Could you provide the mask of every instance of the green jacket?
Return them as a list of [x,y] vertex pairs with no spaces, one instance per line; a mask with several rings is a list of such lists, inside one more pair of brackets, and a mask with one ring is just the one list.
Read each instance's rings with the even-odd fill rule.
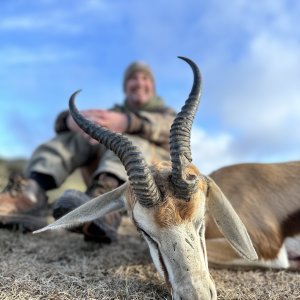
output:
[[[116,105],[109,110],[125,113],[128,117],[129,123],[126,133],[131,134],[136,134],[154,144],[167,150],[169,149],[169,134],[171,125],[176,115],[175,111],[165,105],[163,100],[159,97],[155,97],[142,107],[138,109],[131,108],[127,101],[124,101],[123,105]],[[55,123],[55,129],[56,133],[64,132],[69,130],[66,125],[66,121],[69,111],[63,111],[57,116]]]

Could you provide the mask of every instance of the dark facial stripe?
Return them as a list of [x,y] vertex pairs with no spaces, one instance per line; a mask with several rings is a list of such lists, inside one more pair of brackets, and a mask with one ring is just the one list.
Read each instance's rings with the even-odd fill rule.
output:
[[145,230],[141,228],[141,227],[135,219],[134,216],[133,211],[132,213],[132,219],[138,231],[142,233],[147,240],[157,249],[159,258],[160,266],[163,272],[165,281],[169,289],[171,290],[172,288],[171,284],[169,280],[169,275],[165,264],[161,253],[159,247],[158,243],[153,239],[151,237]]

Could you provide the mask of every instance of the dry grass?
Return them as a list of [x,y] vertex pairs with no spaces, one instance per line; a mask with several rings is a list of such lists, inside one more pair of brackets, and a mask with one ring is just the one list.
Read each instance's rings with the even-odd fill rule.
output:
[[[96,244],[84,242],[81,236],[75,233],[57,232],[44,233],[39,235],[25,234],[1,230],[0,249],[1,253],[0,272],[0,299],[6,300],[11,299],[65,299],[170,299],[165,286],[158,276],[151,262],[146,244],[138,235],[128,219],[124,218],[120,233],[119,242],[101,247]],[[300,292],[299,288],[300,274],[286,271],[240,270],[222,270],[212,269],[211,273],[216,282],[220,299],[300,299]]]
[[[59,232],[48,232],[37,235],[23,234],[2,229],[0,241],[0,300],[17,299],[23,300],[46,299],[58,300],[85,299],[170,299],[165,285],[160,279],[152,264],[146,244],[137,234],[128,218],[124,218],[120,231],[119,242],[101,247],[96,244],[83,242],[82,236],[75,233]],[[241,270],[211,269],[211,273],[216,283],[220,299],[271,299],[275,300],[288,299],[300,299],[300,273],[288,271]],[[57,191],[51,195],[57,195]]]
[[121,234],[119,242],[111,245],[100,247],[96,244],[84,242],[81,236],[74,233],[53,232],[37,235],[17,233],[1,230],[1,239],[0,246],[2,257],[0,265],[0,299],[158,299],[168,296],[163,285],[150,262],[146,245],[135,234],[131,235]]

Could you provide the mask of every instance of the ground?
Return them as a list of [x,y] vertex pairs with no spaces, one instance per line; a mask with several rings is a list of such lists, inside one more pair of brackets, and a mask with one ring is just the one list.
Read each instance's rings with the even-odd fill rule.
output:
[[[90,299],[171,299],[164,283],[159,277],[151,261],[146,243],[140,237],[129,219],[124,216],[122,225],[119,231],[119,241],[110,245],[101,247],[96,244],[84,242],[82,236],[64,231],[54,232],[47,232],[35,235],[31,234],[24,234],[1,229],[0,248],[1,257],[0,264],[0,300],[17,299],[23,300],[48,299],[55,300]],[[218,299],[300,299],[300,273],[290,271],[262,270],[243,270],[211,269],[211,274],[215,281],[219,295]],[[5,181],[0,168],[0,186]],[[60,191],[56,191],[51,194],[52,198]],[[75,177],[75,182],[78,178],[78,173]]]

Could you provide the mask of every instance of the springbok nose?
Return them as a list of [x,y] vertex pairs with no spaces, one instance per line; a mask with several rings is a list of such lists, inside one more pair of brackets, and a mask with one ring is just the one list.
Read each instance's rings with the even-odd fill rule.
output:
[[217,299],[217,295],[216,290],[214,284],[207,289],[191,289],[179,292],[174,292],[172,296],[172,299],[177,300],[215,300]]
[[211,291],[210,291],[206,293],[200,293],[202,294],[197,293],[196,295],[190,295],[192,294],[186,295],[174,295],[172,299],[175,300],[214,300],[218,298],[214,297]]

